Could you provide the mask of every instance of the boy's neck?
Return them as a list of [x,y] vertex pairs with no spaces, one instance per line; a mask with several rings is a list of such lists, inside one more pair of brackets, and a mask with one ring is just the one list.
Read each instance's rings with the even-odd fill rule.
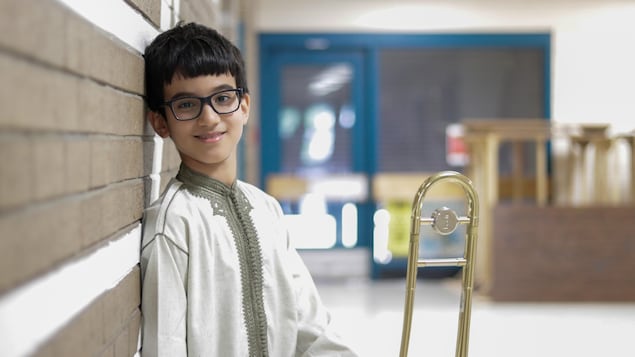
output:
[[189,162],[182,162],[185,166],[191,170],[199,173],[203,175],[214,179],[223,183],[228,186],[232,186],[236,179],[236,164],[227,162],[222,167],[214,165],[214,166],[197,163]]

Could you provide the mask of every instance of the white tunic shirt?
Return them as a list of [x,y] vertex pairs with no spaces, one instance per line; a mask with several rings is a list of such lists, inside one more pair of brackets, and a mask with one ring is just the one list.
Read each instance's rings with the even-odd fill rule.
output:
[[277,201],[252,185],[237,180],[231,187],[220,182],[192,171],[182,165],[180,172],[170,183],[160,199],[145,211],[141,263],[143,280],[142,291],[143,332],[142,351],[143,357],[158,356],[244,357],[261,356],[277,357],[296,356],[355,356],[331,329],[329,315],[321,301],[309,273],[295,250],[290,246],[287,231],[280,220],[283,214]]

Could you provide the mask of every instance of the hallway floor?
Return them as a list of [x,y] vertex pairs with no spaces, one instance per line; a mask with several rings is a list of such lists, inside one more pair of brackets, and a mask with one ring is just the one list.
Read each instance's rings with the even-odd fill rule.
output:
[[[632,339],[635,334],[635,303],[502,303],[492,302],[475,294],[472,303],[472,313],[469,352],[470,357],[518,357],[555,356],[595,357],[634,356]],[[335,323],[341,333],[363,357],[390,357],[399,355],[405,291],[405,279],[390,279],[373,281],[362,278],[353,278],[348,280],[326,279],[316,279],[317,286],[323,300],[330,310]],[[454,356],[458,316],[458,304],[460,293],[460,278],[419,280],[415,298],[415,307],[409,356],[429,356],[433,357]]]

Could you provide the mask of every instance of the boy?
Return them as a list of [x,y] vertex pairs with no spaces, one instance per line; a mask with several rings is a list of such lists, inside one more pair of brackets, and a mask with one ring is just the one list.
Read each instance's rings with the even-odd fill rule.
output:
[[163,138],[171,137],[183,161],[178,174],[170,183],[159,200],[147,209],[144,218],[141,264],[142,268],[143,356],[200,356],[204,357],[261,356],[279,357],[296,356],[354,356],[353,352],[341,343],[329,324],[329,315],[321,302],[311,277],[294,249],[290,247],[287,232],[281,224],[282,211],[278,202],[252,185],[237,180],[237,146],[248,118],[250,101],[241,54],[237,48],[214,30],[195,24],[180,25],[159,35],[145,50],[148,119],[156,132]]

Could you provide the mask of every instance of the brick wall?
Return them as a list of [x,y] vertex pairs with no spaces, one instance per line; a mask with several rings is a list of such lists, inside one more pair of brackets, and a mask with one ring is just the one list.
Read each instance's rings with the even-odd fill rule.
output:
[[[116,0],[91,4],[61,0],[2,0],[0,4],[0,189],[0,351],[3,356],[133,356],[139,351],[138,338],[141,319],[138,257],[140,237],[140,223],[144,206],[155,198],[178,167],[180,160],[173,145],[156,137],[146,122],[143,98],[143,43],[181,19],[215,26],[223,16],[239,16],[236,12],[228,13],[226,3],[201,0],[180,0],[180,8],[175,8],[172,0]],[[121,26],[107,14],[114,9],[134,19],[136,26]],[[66,276],[78,277],[76,281],[64,281]],[[97,14],[90,7],[101,6]],[[69,300],[73,306],[63,306]]]
[[493,211],[492,276],[491,298],[500,301],[635,301],[635,259],[635,219],[635,206],[579,207],[538,207],[531,205],[509,205],[497,205]]

